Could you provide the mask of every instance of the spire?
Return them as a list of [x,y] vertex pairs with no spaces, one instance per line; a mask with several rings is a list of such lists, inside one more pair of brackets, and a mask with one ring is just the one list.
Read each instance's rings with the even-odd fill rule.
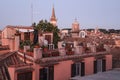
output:
[[50,21],[56,21],[55,10],[54,11],[54,7],[53,5],[52,12],[52,13]]
[[50,19],[50,23],[51,23],[55,26],[56,26],[57,20],[55,14],[54,5],[52,9],[52,14]]

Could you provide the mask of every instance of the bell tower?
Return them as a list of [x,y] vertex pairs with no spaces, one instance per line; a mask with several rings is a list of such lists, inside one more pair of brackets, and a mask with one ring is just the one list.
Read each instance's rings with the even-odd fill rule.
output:
[[72,24],[72,31],[75,32],[79,32],[79,24],[76,18],[75,20]]
[[50,23],[54,25],[55,26],[57,26],[57,20],[55,14],[54,5],[52,9],[52,14],[50,19]]

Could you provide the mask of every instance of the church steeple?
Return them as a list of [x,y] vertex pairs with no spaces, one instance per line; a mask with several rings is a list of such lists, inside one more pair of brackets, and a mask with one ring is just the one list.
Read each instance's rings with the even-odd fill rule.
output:
[[57,20],[55,14],[54,5],[52,9],[52,14],[50,19],[50,23],[54,25],[55,26],[56,26]]

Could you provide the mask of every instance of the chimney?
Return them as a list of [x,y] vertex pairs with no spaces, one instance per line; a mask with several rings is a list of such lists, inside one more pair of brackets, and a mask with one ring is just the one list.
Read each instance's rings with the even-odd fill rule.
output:
[[75,54],[79,55],[83,53],[83,47],[81,46],[76,46],[75,49]]
[[30,46],[24,46],[24,52],[28,52],[26,51],[30,49]]
[[18,51],[19,49],[20,44],[19,35],[15,35],[15,45],[14,43],[15,47],[15,51]]
[[36,60],[42,58],[42,49],[40,48],[34,48],[34,59]]
[[94,45],[90,45],[91,51],[91,52],[95,53],[96,51],[96,46]]
[[58,42],[58,49],[60,53],[60,56],[62,56],[66,55],[65,47],[63,45],[63,41],[59,41],[61,42]]

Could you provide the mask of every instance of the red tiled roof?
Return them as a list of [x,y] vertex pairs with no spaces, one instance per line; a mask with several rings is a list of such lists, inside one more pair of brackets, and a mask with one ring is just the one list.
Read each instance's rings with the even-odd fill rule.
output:
[[8,25],[7,28],[13,28],[24,29],[33,29],[33,27],[29,26],[14,26]]

